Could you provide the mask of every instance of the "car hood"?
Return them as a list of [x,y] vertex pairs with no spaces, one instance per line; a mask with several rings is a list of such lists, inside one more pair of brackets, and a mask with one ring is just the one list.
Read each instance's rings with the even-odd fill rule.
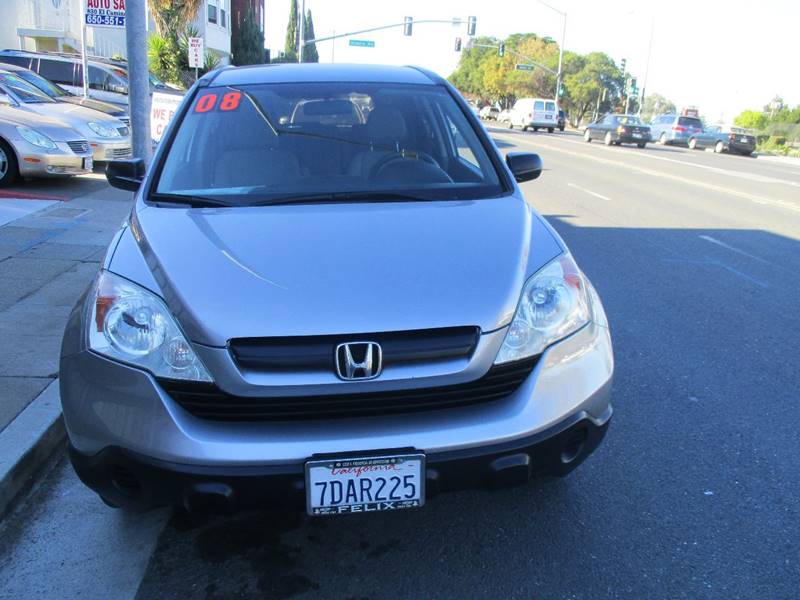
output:
[[[470,325],[490,332],[510,322],[528,269],[533,213],[520,196],[477,201],[332,204],[213,209],[141,208],[131,220],[131,229],[150,275],[192,341],[222,347],[233,337],[296,336],[394,331]],[[110,269],[133,279],[137,269],[114,257]],[[549,252],[553,254],[554,238],[537,222]]]
[[25,109],[40,115],[57,119],[78,130],[84,132],[84,136],[97,137],[95,133],[88,129],[87,122],[94,122],[103,123],[109,127],[120,128],[126,126],[120,120],[98,111],[75,104],[58,102],[51,103],[31,103],[23,105]]
[[58,101],[74,105],[82,106],[82,107],[101,112],[112,117],[126,116],[126,112],[116,105],[92,99],[79,96],[65,96],[59,97]]
[[14,126],[24,126],[33,128],[55,141],[61,142],[85,139],[85,136],[69,126],[61,120],[44,116],[18,107],[4,106],[0,105],[0,124],[4,123]]

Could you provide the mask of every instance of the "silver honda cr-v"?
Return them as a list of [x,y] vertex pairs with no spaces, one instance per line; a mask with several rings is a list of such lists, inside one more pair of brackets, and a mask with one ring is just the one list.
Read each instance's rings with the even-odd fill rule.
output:
[[438,76],[418,68],[327,65],[282,65],[224,69],[206,75],[189,91],[147,171],[140,160],[112,162],[106,173],[112,185],[137,192],[134,209],[110,246],[99,273],[70,316],[61,351],[60,388],[72,462],[79,476],[110,505],[133,509],[174,504],[192,510],[224,511],[284,503],[321,515],[419,507],[439,491],[517,483],[537,474],[565,475],[598,446],[609,424],[613,357],[607,321],[599,297],[555,231],[526,202],[516,182],[538,178],[543,165],[536,154],[511,153],[504,159],[458,92]]

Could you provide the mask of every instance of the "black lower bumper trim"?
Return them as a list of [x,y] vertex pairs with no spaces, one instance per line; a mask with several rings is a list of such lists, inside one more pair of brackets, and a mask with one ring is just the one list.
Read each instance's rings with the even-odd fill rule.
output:
[[[182,506],[191,511],[206,512],[232,512],[241,508],[287,506],[302,509],[305,505],[303,464],[231,467],[176,464],[146,457],[118,447],[109,447],[94,455],[85,455],[70,446],[70,459],[80,479],[102,497],[106,503],[132,510],[144,510],[161,506]],[[472,488],[502,487],[526,481],[532,477],[547,475],[564,476],[585,460],[601,442],[610,422],[611,408],[603,420],[596,421],[584,413],[580,413],[550,429],[535,435],[505,443],[426,455],[426,488],[428,497],[447,491]]]

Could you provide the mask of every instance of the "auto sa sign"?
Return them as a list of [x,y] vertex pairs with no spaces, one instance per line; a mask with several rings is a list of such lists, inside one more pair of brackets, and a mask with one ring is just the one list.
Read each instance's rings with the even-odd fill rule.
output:
[[94,27],[125,28],[125,0],[85,0],[85,7],[84,20],[86,25]]

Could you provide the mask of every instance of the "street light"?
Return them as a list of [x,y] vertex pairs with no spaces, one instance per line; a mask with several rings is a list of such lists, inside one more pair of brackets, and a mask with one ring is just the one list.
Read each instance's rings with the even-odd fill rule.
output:
[[565,40],[567,17],[567,13],[556,8],[547,3],[542,0],[536,0],[542,5],[550,9],[559,14],[563,17],[563,22],[562,37],[559,52],[559,58],[557,79],[556,86],[556,100],[558,103],[559,96],[561,89],[562,71],[564,44]]

